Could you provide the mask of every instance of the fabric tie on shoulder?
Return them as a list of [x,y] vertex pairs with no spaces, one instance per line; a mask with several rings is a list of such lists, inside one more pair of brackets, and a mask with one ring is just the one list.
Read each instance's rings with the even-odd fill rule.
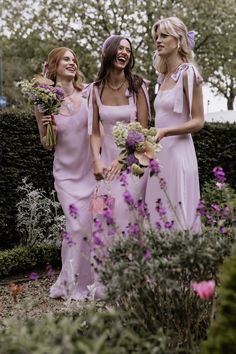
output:
[[93,91],[94,85],[93,83],[88,85],[83,89],[82,93],[82,97],[87,99],[88,101],[88,135],[92,135],[93,119]]
[[190,63],[185,63],[181,65],[180,66],[176,72],[171,76],[177,83],[176,95],[175,98],[174,107],[173,111],[176,113],[182,113],[183,111],[184,90],[183,83],[183,78],[184,72],[187,72],[188,87],[188,91],[189,113],[189,117],[192,118],[191,112],[192,108],[193,93],[194,81],[196,79],[197,84],[204,82],[202,77],[199,73],[195,66]]

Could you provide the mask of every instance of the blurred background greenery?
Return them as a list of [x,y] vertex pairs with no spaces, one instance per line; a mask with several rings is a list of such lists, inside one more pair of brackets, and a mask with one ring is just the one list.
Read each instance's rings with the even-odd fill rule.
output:
[[16,2],[12,0],[0,0],[2,24],[0,31],[0,51],[2,71],[1,80],[1,96],[6,96],[9,106],[20,107],[25,106],[25,102],[16,86],[16,82],[23,79],[30,79],[35,73],[39,73],[49,51],[53,48],[59,46],[66,46],[74,49],[79,58],[81,68],[88,82],[93,81],[97,71],[102,43],[106,37],[112,34],[120,34],[130,37],[133,44],[136,61],[135,71],[151,81],[151,98],[153,98],[156,75],[152,66],[152,55],[154,48],[151,32],[152,25],[160,18],[174,15],[179,17],[187,24],[188,29],[196,31],[196,44],[195,49],[196,59],[205,80],[212,88],[215,93],[223,95],[227,100],[227,109],[232,110],[236,92],[236,32],[235,28],[236,8],[233,0],[211,0],[207,1],[197,0],[193,1],[187,0],[159,0],[151,1],[134,0],[128,1],[124,0],[91,0],[87,1],[73,0],[23,0]]

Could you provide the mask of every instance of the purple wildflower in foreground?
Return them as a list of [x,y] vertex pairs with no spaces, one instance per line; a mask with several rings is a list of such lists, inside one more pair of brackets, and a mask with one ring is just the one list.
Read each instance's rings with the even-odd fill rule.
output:
[[128,236],[133,236],[138,237],[140,235],[140,231],[139,226],[137,223],[131,224],[130,222],[129,225],[127,227],[127,232]]
[[134,204],[134,199],[130,192],[126,191],[125,191],[123,195],[124,197],[125,202],[130,206],[134,206],[135,202]]
[[113,217],[113,213],[111,208],[104,208],[103,217],[105,220],[107,225],[112,225],[114,222]]
[[69,213],[71,217],[75,219],[77,218],[79,214],[79,210],[74,204],[70,204],[69,207]]
[[158,199],[156,203],[156,210],[161,217],[164,217],[162,216],[166,215],[167,211],[165,207],[163,207],[161,199]]
[[211,209],[215,211],[215,212],[219,212],[220,210],[220,208],[217,203],[213,202],[211,205]]
[[39,277],[38,273],[34,272],[33,271],[30,275],[30,279],[33,281],[37,281]]
[[128,176],[129,172],[127,170],[123,172],[122,172],[120,176],[121,187],[122,186],[127,186],[128,184]]
[[93,244],[99,246],[103,246],[104,244],[102,240],[101,235],[98,231],[94,231],[96,232],[93,232]]
[[230,211],[228,206],[225,206],[223,210],[223,216],[226,217],[228,216]]
[[144,137],[143,133],[138,132],[134,131],[129,131],[126,140],[126,144],[127,148],[129,148],[135,150],[136,146],[140,143],[145,141],[145,137]]
[[64,232],[63,236],[63,240],[64,240],[68,243],[69,247],[71,247],[75,245],[77,244],[75,243],[77,242],[73,241],[72,237],[68,232]]
[[139,215],[143,217],[147,217],[149,216],[148,207],[147,209],[147,204],[141,199],[139,199],[135,206],[137,208],[138,212]]
[[225,173],[224,172],[222,168],[217,166],[218,167],[214,167],[213,172],[215,178],[217,182],[222,183],[224,183],[226,179]]
[[160,223],[161,222],[156,222],[156,224],[155,224],[157,229],[160,230],[162,229],[162,227]]
[[199,202],[196,210],[198,215],[203,216],[207,215],[206,214],[206,209],[205,202],[202,200],[199,201]]
[[223,226],[222,225],[219,229],[220,233],[226,235],[228,233],[226,228]]
[[167,184],[164,178],[160,178],[159,184],[160,182],[160,188],[164,190],[168,189],[167,188]]
[[153,159],[152,158],[149,162],[150,173],[152,177],[152,175],[158,175],[160,172],[160,167],[157,161]]
[[169,221],[165,222],[164,226],[165,228],[166,229],[171,230],[173,227],[174,223],[173,219],[170,223]]
[[144,252],[144,256],[145,260],[150,260],[152,258],[152,254],[150,250],[145,250]]
[[97,218],[94,219],[94,224],[98,232],[99,231],[103,231],[102,226],[102,222]]

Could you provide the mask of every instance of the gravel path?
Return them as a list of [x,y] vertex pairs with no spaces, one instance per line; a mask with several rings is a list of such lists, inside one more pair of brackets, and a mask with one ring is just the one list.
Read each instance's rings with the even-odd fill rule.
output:
[[49,296],[49,289],[55,281],[57,277],[57,274],[52,275],[49,279],[45,274],[39,274],[39,279],[35,281],[29,280],[29,273],[28,275],[15,278],[0,280],[0,323],[5,320],[13,317],[28,318],[38,318],[45,314],[52,312],[58,312],[62,313],[74,310],[79,311],[83,306],[83,302],[76,302],[68,303],[61,299],[51,299]]

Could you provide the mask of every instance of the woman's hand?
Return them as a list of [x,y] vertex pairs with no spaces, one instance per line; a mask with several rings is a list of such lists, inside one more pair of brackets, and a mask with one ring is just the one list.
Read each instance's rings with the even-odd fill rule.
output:
[[162,138],[166,137],[166,135],[167,133],[165,128],[158,128],[156,129],[157,133],[155,137],[157,143],[161,141]]
[[111,181],[117,179],[121,171],[122,166],[121,165],[119,161],[120,157],[119,157],[115,159],[107,169],[107,172],[105,176],[106,180]]
[[105,168],[100,160],[95,160],[93,163],[93,172],[96,180],[98,181],[104,179],[106,177],[107,169]]
[[56,118],[52,115],[48,115],[46,116],[42,116],[42,122],[43,126],[47,127],[48,124],[51,123],[55,133],[56,133],[57,129],[55,119]]

